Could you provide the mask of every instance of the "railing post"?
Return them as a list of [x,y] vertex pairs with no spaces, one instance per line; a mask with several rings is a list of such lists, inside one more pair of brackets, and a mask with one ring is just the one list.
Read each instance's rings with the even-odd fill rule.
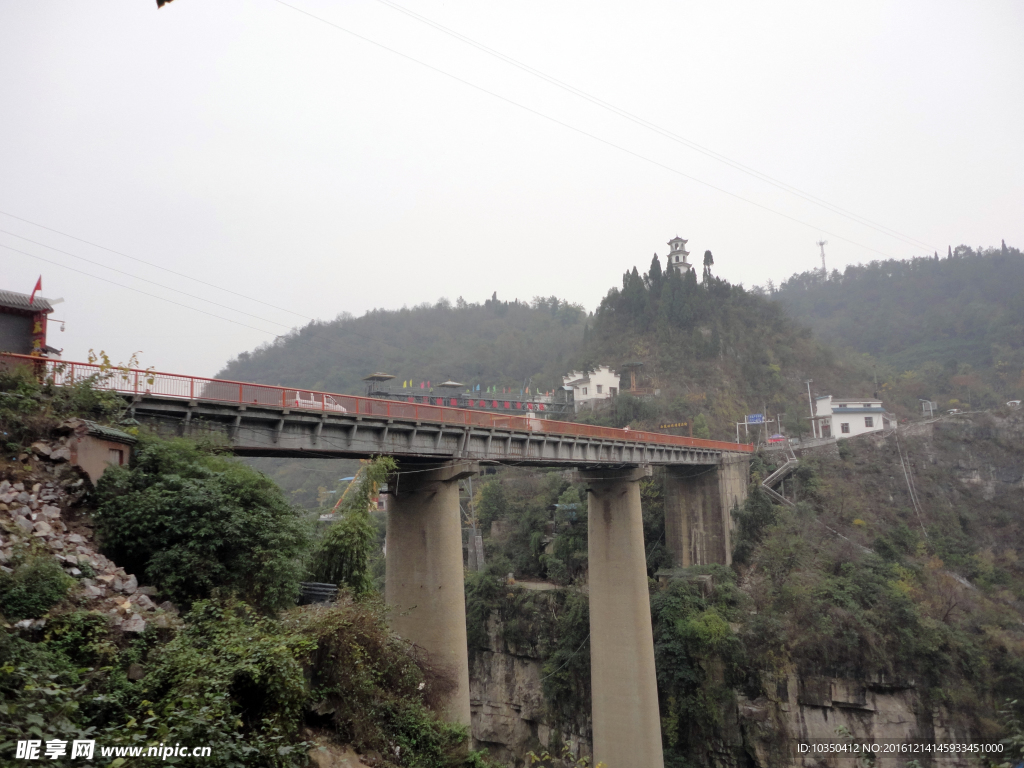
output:
[[189,376],[190,390],[190,394],[189,398],[190,400],[194,400],[194,378],[190,377]]
[[243,403],[243,387],[244,385],[240,383],[238,389],[238,403],[241,404]]
[[138,372],[137,369],[134,373],[134,379],[133,392],[136,396],[138,393]]

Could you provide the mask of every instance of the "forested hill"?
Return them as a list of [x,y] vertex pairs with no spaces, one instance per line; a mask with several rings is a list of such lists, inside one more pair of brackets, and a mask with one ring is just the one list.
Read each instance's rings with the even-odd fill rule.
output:
[[656,411],[647,418],[687,420],[701,416],[710,424],[713,437],[729,437],[735,423],[751,412],[786,413],[790,433],[806,430],[807,398],[804,380],[813,377],[818,392],[869,394],[872,388],[865,367],[856,359],[851,366],[813,337],[810,329],[789,317],[782,305],[712,275],[713,261],[707,253],[708,263],[700,278],[693,272],[663,271],[656,256],[648,273],[641,275],[635,268],[623,275],[622,289],[613,288],[599,305],[580,356],[584,365],[643,361],[642,384],[660,389],[662,395],[649,403]]
[[[396,311],[375,310],[359,318],[343,317],[331,322],[311,324],[270,345],[237,356],[219,375],[230,379],[360,394],[363,376],[381,370],[418,387],[421,381],[439,382],[453,377],[464,384],[550,390],[560,385],[565,372],[605,365],[621,370],[627,361],[643,362],[637,386],[660,389],[660,397],[642,402],[626,397],[611,411],[591,418],[619,426],[652,427],[663,421],[701,419],[715,437],[729,437],[747,412],[788,413],[790,432],[806,428],[806,392],[802,380],[813,377],[816,391],[867,394],[871,388],[864,370],[838,364],[836,355],[812,336],[810,329],[790,319],[779,303],[713,276],[710,265],[700,279],[693,273],[664,272],[656,256],[648,273],[641,276],[635,268],[623,276],[623,289],[612,288],[591,317],[580,307],[552,297],[534,299],[531,303],[499,301],[496,296],[482,304],[440,302]],[[627,374],[620,385],[629,388]]]
[[570,369],[583,336],[586,314],[583,308],[555,297],[534,299],[532,303],[499,301],[496,295],[482,304],[468,304],[461,299],[454,305],[446,301],[395,311],[375,310],[357,318],[345,315],[331,322],[314,322],[270,345],[240,354],[219,373],[221,377],[284,386],[294,386],[361,395],[364,376],[380,370],[396,376],[397,381],[412,380],[417,388],[422,380],[436,384],[451,378],[470,385],[540,388],[545,391],[561,384],[561,374]]
[[[821,270],[796,274],[770,293],[793,317],[812,327],[817,337],[831,344],[842,345],[874,356],[898,373],[918,370],[928,382],[928,393],[957,389],[948,379],[981,373],[986,385],[1007,396],[1017,391],[1024,366],[1024,254],[1003,244],[1001,248],[976,249],[960,246],[941,258],[937,255],[904,261],[889,260],[848,267],[842,274],[835,270],[826,280]],[[943,368],[944,376],[930,369]]]

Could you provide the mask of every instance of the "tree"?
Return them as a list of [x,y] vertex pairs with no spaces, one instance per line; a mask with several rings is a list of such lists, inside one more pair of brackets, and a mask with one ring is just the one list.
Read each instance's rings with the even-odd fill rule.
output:
[[380,487],[397,467],[395,459],[385,456],[379,456],[366,466],[355,492],[347,497],[340,520],[330,525],[313,554],[309,577],[315,581],[349,586],[357,596],[372,591],[373,582],[369,567],[370,558],[376,539],[376,529],[370,514],[370,506]]
[[661,267],[659,258],[655,252],[651,265],[649,273],[646,277],[652,297],[656,299],[660,298],[664,281],[664,274]]
[[302,558],[307,549],[307,529],[298,510],[289,505],[274,482],[240,462],[184,439],[166,440],[142,434],[131,467],[108,467],[98,485],[95,519],[105,552],[125,569],[136,574],[176,602],[187,604],[209,596],[216,590],[239,593],[247,601],[267,611],[282,607],[294,601],[302,571]]
[[712,252],[710,250],[706,250],[703,259],[703,282],[708,283],[711,278],[711,267],[714,263]]
[[710,430],[705,417],[703,413],[699,413],[693,420],[693,436],[697,438],[706,439],[710,439]]

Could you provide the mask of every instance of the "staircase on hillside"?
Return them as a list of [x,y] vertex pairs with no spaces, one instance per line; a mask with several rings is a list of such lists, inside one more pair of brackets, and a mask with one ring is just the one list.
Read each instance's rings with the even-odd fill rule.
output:
[[790,446],[788,456],[783,464],[762,481],[761,486],[764,491],[775,501],[786,506],[793,506],[793,502],[786,498],[775,490],[774,486],[781,482],[793,472],[799,464],[799,460]]

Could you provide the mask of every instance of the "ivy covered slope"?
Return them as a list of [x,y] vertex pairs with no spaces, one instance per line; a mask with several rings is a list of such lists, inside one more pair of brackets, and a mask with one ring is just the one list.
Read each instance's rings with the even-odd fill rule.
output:
[[[53,432],[63,418],[81,416],[117,424],[123,407],[119,398],[94,391],[86,383],[58,390],[19,372],[0,372],[0,427],[5,434],[0,475],[0,763],[12,761],[17,740],[94,739],[98,747],[145,749],[162,744],[211,747],[203,766],[305,766],[312,756],[356,748],[368,766],[449,768],[487,765],[483,757],[470,753],[465,729],[439,721],[431,708],[452,685],[415,651],[386,628],[383,604],[372,588],[369,553],[377,547],[377,532],[366,502],[388,464],[372,465],[335,524],[320,532],[267,478],[209,446],[141,433],[131,467],[109,467],[95,489],[69,465]],[[340,584],[340,599],[332,606],[294,606],[300,580],[312,576]],[[130,766],[148,764],[146,757],[96,755],[97,763]],[[165,757],[167,764],[195,765],[189,758]]]
[[621,289],[612,287],[596,311],[579,359],[584,368],[604,364],[615,367],[632,360],[644,363],[637,386],[658,386],[662,397],[641,404],[628,398],[609,417],[614,423],[653,426],[661,419],[672,421],[697,419],[710,425],[712,437],[726,438],[733,434],[733,422],[742,421],[745,413],[787,413],[792,434],[806,428],[807,403],[803,380],[813,377],[816,390],[824,392],[871,392],[869,372],[858,359],[847,361],[813,337],[810,328],[792,320],[780,304],[714,276],[710,262],[699,279],[694,272],[663,271],[656,255],[648,273],[641,275],[636,268],[624,274]]
[[845,272],[834,271],[826,278],[819,269],[792,276],[776,289],[770,286],[770,295],[799,321],[814,327],[816,335],[829,344],[841,345],[872,356],[881,364],[879,373],[890,382],[886,396],[913,410],[919,410],[917,398],[936,399],[944,406],[989,408],[1024,395],[1024,253],[1004,244],[1000,248],[972,248],[961,245],[941,257],[937,255],[909,260],[887,260],[846,267]]
[[451,378],[464,383],[549,389],[559,385],[582,336],[586,313],[578,306],[554,297],[538,297],[529,302],[498,300],[496,295],[482,304],[465,302],[460,298],[454,306],[446,299],[397,311],[375,310],[357,318],[345,314],[332,322],[313,322],[273,343],[239,355],[220,372],[221,377],[276,385],[304,387],[351,394],[363,394],[363,377],[378,370],[389,373],[401,380],[430,381],[433,385]]

